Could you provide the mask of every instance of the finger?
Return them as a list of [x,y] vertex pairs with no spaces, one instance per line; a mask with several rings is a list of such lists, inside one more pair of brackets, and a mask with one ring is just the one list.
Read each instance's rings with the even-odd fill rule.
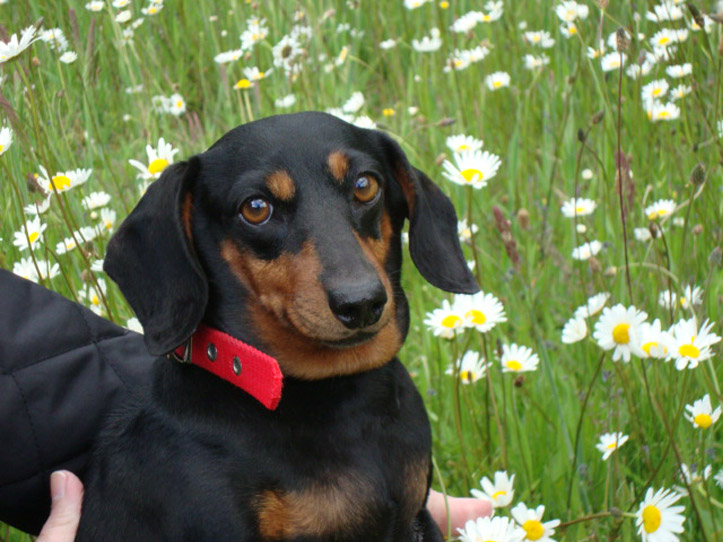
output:
[[83,486],[81,481],[72,473],[65,471],[53,472],[50,478],[51,504],[51,512],[36,542],[72,542],[75,538],[80,518],[83,493]]
[[427,506],[431,516],[443,532],[447,531],[448,516],[449,517],[452,533],[457,534],[457,528],[463,529],[467,521],[491,515],[492,511],[492,505],[490,501],[474,498],[460,498],[447,496],[446,501],[444,495],[433,490],[430,490]]

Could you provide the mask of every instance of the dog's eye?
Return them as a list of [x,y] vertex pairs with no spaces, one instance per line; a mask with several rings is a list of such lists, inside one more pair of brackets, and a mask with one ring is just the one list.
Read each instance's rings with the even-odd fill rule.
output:
[[358,178],[355,183],[354,190],[354,195],[357,201],[364,203],[369,203],[376,197],[379,191],[379,185],[375,178],[366,175]]
[[265,199],[258,197],[253,197],[244,201],[239,210],[241,215],[246,222],[253,225],[259,225],[268,221],[272,213],[272,205]]

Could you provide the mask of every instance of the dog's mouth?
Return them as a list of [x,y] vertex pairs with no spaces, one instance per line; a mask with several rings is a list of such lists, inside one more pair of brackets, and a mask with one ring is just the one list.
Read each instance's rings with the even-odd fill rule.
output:
[[338,340],[322,340],[318,342],[323,345],[332,348],[340,349],[358,346],[367,342],[374,338],[377,334],[377,332],[368,332],[361,331],[347,338]]

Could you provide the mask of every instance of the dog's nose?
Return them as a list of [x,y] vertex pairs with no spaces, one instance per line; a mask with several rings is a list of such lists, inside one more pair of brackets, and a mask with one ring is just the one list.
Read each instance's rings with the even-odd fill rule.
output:
[[358,329],[370,326],[377,322],[381,316],[387,301],[386,291],[380,281],[376,281],[371,284],[359,284],[344,288],[335,289],[328,292],[329,305],[336,318],[346,327],[350,329]]

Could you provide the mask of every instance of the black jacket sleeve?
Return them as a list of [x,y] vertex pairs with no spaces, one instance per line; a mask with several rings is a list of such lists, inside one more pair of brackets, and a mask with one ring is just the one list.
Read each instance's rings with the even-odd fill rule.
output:
[[49,512],[49,476],[54,470],[67,469],[82,477],[90,447],[106,413],[135,393],[145,393],[150,381],[150,371],[154,357],[147,352],[142,336],[117,326],[75,303],[34,283],[0,269],[0,520],[31,533],[38,533]]

